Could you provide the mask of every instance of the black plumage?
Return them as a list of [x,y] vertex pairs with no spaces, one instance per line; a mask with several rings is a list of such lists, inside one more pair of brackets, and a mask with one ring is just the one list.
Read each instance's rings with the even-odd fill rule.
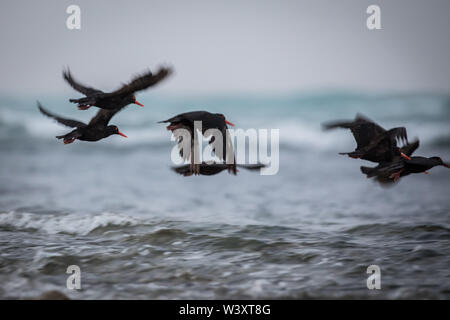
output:
[[122,107],[132,103],[137,104],[143,107],[143,105],[136,100],[135,93],[155,85],[164,79],[172,73],[172,70],[168,68],[160,68],[156,74],[149,71],[141,75],[135,77],[131,82],[112,92],[106,93],[100,90],[82,85],[74,79],[69,70],[63,71],[63,77],[73,89],[85,95],[85,97],[78,99],[70,99],[69,101],[78,104],[78,109],[85,110],[93,106],[103,109],[107,109],[110,110]]
[[[418,149],[419,145],[419,140],[415,140],[415,141],[404,146],[400,149],[400,153],[393,156],[391,161],[384,162],[380,162],[377,167],[371,167],[361,166],[360,168],[362,173],[366,175],[368,179],[369,178],[376,177],[376,180],[382,184],[386,183],[395,182],[390,176],[395,172],[403,168],[404,164],[405,157],[411,157],[414,152]],[[404,156],[401,156],[402,153]]]
[[[203,162],[203,163],[199,165],[198,175],[203,175],[208,176],[215,175],[225,170],[229,169],[228,165],[220,163],[218,164],[214,163],[212,164],[208,164]],[[189,176],[194,174],[191,169],[189,164],[181,166],[171,168],[180,175]],[[248,170],[258,170],[266,166],[262,164],[244,165],[237,164],[236,167],[241,168]]]
[[113,110],[107,110],[103,109],[99,110],[94,118],[87,124],[76,120],[68,119],[59,116],[51,113],[48,111],[38,102],[38,107],[41,113],[68,127],[75,128],[74,130],[64,135],[55,137],[59,139],[63,139],[64,143],[67,144],[74,142],[76,139],[84,141],[97,141],[114,134],[123,135],[121,136],[127,137],[126,135],[119,131],[118,127],[114,125],[108,125],[108,124],[112,117],[124,107]]
[[[205,111],[195,111],[191,112],[183,113],[158,123],[169,123],[166,129],[172,131],[178,141],[179,148],[182,147],[183,136],[179,135],[176,129],[184,129],[189,132],[191,139],[191,145],[189,150],[184,150],[180,149],[180,155],[186,160],[191,159],[190,168],[191,172],[195,174],[200,174],[200,164],[194,162],[196,156],[194,152],[197,148],[194,136],[194,127],[196,121],[200,121],[202,128],[202,135],[205,135],[207,130],[212,129],[216,129],[220,131],[223,139],[222,143],[223,149],[221,153],[218,153],[217,150],[213,150],[218,157],[227,163],[228,170],[236,175],[237,170],[234,155],[233,147],[230,136],[227,130],[227,124],[234,126],[231,122],[227,121],[223,114],[216,113],[212,113]],[[233,154],[227,154],[227,150],[233,151]],[[213,137],[210,141],[211,144],[214,140]]]
[[409,159],[411,160],[403,159],[398,159],[398,160],[382,164],[374,168],[361,167],[362,172],[369,178],[376,177],[377,181],[383,183],[396,182],[402,177],[415,173],[424,173],[428,174],[428,170],[436,166],[442,166],[450,168],[450,165],[444,163],[440,157],[430,157],[430,158],[419,156],[414,156]]
[[343,128],[350,129],[357,143],[357,147],[353,152],[341,153],[340,154],[349,156],[349,157],[362,159],[374,162],[388,162],[393,160],[393,158],[401,154],[397,145],[397,140],[401,140],[405,143],[408,143],[406,128],[402,127],[399,127],[388,130],[386,130],[371,120],[359,114],[358,114],[354,121],[341,121],[331,122],[323,124],[323,128],[327,130],[337,128]]

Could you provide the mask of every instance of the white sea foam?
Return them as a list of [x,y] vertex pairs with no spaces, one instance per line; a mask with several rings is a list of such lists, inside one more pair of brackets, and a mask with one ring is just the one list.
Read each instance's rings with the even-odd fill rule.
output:
[[108,226],[130,226],[139,224],[138,220],[129,216],[106,212],[96,215],[62,214],[58,215],[50,214],[21,213],[13,211],[5,213],[0,213],[0,225],[10,227],[21,229],[35,229],[50,234],[65,233],[86,235],[97,228]]

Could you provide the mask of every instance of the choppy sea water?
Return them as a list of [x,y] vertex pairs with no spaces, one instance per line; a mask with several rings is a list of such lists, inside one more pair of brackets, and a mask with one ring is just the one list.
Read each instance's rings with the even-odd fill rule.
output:
[[[162,97],[149,94],[139,96],[146,108],[130,106],[111,121],[130,137],[113,136],[98,143],[78,142],[66,146],[53,137],[67,130],[38,113],[33,97],[2,97],[0,104],[0,299],[31,298],[49,290],[58,290],[75,299],[224,299],[283,298],[292,299],[315,298],[427,298],[450,299],[450,170],[442,167],[432,169],[429,175],[410,175],[391,188],[383,188],[361,175],[359,166],[372,164],[340,156],[336,153],[355,149],[353,138],[348,131],[321,132],[320,123],[327,120],[353,118],[359,111],[388,128],[403,125],[407,127],[410,140],[417,136],[422,140],[417,155],[439,156],[450,161],[450,97],[439,95],[372,95],[318,92],[309,95],[257,96]],[[265,176],[242,170],[236,177],[223,173],[210,177],[181,177],[171,171],[170,153],[174,143],[163,126],[155,122],[185,111],[201,109],[223,113],[240,128],[280,128],[280,169],[277,175]],[[53,112],[87,121],[97,110],[78,111],[62,97],[38,97],[44,106]],[[78,265],[81,270],[81,291],[66,290],[66,270],[69,265]],[[381,290],[367,290],[367,266],[373,264],[381,267]]]

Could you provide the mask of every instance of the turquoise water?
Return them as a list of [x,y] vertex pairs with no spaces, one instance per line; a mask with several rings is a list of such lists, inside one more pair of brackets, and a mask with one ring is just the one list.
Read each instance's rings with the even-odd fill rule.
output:
[[[340,156],[338,152],[354,150],[354,140],[347,131],[322,132],[320,124],[328,120],[353,118],[359,111],[387,128],[406,125],[410,140],[418,136],[422,142],[417,155],[436,156],[450,160],[450,96],[426,94],[359,94],[344,92],[315,92],[280,96],[259,95],[219,96],[171,96],[139,95],[146,108],[130,106],[112,119],[129,138],[114,136],[96,143],[80,142],[65,146],[53,137],[68,131],[36,111],[36,98],[52,112],[87,121],[97,110],[79,111],[63,97],[1,97],[0,105],[0,298],[16,298],[34,296],[48,290],[59,290],[74,298],[137,298],[141,299],[188,298],[450,298],[450,201],[448,195],[450,184],[450,170],[441,167],[432,169],[430,175],[411,175],[390,188],[383,188],[362,176],[358,167],[369,163]],[[189,110],[205,110],[222,113],[239,128],[280,129],[280,170],[276,176],[264,176],[243,170],[235,177],[224,172],[214,177],[179,177],[171,171],[170,153],[174,143],[164,126],[155,122]],[[82,291],[65,290],[67,265],[78,264],[82,272]],[[382,273],[382,290],[368,290],[366,268],[373,263],[379,265]]]

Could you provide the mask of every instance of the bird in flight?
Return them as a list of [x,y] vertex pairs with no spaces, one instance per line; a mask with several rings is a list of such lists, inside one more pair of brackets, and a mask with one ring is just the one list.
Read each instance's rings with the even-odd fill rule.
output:
[[415,173],[422,173],[429,174],[428,170],[436,166],[442,166],[450,168],[450,165],[447,164],[439,157],[434,156],[429,158],[420,156],[412,156],[412,154],[419,146],[419,142],[418,140],[402,148],[400,151],[409,156],[409,160],[398,156],[394,156],[392,161],[380,163],[378,166],[371,168],[362,166],[361,169],[362,173],[366,174],[367,178],[375,177],[380,183],[384,183],[397,182],[402,177]]
[[[198,175],[203,175],[208,176],[215,175],[230,168],[227,165],[222,163],[216,163],[210,164],[203,162],[199,166]],[[190,168],[189,164],[185,165],[171,168],[177,173],[184,176],[191,176],[193,173]],[[266,166],[263,164],[253,164],[245,165],[237,164],[236,167],[241,168],[252,171],[254,170],[258,170]]]
[[144,90],[155,85],[167,77],[172,73],[172,69],[168,68],[161,68],[154,74],[150,71],[148,71],[135,77],[131,82],[112,92],[106,93],[97,89],[83,85],[74,79],[69,69],[63,71],[63,77],[73,89],[85,95],[85,97],[77,99],[70,99],[69,101],[73,103],[77,103],[80,110],[86,110],[93,106],[103,109],[107,109],[110,110],[123,107],[129,104],[136,104],[143,107],[144,105],[137,101],[135,95],[136,92]]
[[410,158],[399,150],[401,149],[397,146],[397,140],[401,140],[408,145],[407,132],[405,127],[399,127],[388,130],[386,130],[371,120],[360,114],[359,113],[353,121],[339,121],[324,123],[322,127],[326,130],[337,128],[341,128],[350,129],[356,141],[357,145],[356,149],[352,152],[340,153],[342,155],[347,155],[352,158],[367,160],[373,162],[385,162],[392,161],[393,157],[399,155],[406,159]]
[[[440,165],[450,168],[440,157],[433,157],[429,158],[418,156],[412,156],[419,146],[419,140],[409,143],[407,137],[407,132],[405,127],[399,127],[386,130],[371,120],[359,114],[353,121],[339,121],[326,123],[322,126],[327,130],[337,128],[345,128],[351,130],[357,143],[356,151],[340,154],[347,154],[349,157],[362,159],[377,163],[377,167],[372,167],[360,166],[361,171],[367,178],[371,178],[375,177],[377,181],[383,184],[397,182],[400,178],[413,173],[428,173],[427,170]],[[401,140],[405,143],[402,147],[398,147],[397,140]]]
[[[234,126],[234,124],[228,121],[223,114],[216,113],[212,113],[205,111],[195,111],[191,112],[183,113],[158,123],[169,123],[166,129],[172,131],[178,143],[178,147],[180,151],[180,155],[185,161],[190,159],[190,171],[194,174],[201,174],[201,165],[194,160],[198,157],[195,152],[198,148],[198,141],[195,141],[194,129],[194,122],[201,122],[202,135],[205,136],[207,130],[212,129],[216,129],[220,131],[222,135],[222,152],[217,152],[220,150],[213,150],[216,156],[227,163],[228,170],[234,174],[237,174],[236,162],[234,158],[234,151],[230,135],[227,130],[228,126],[226,125]],[[185,138],[181,132],[176,129],[184,129],[188,131],[190,135],[190,147],[187,151],[183,147],[183,139]],[[209,142],[211,145],[215,140],[214,135]]]
[[68,144],[73,143],[76,139],[84,141],[97,141],[114,134],[120,135],[126,138],[128,137],[124,133],[120,132],[117,126],[108,124],[112,117],[125,106],[112,110],[100,109],[88,124],[76,120],[64,118],[47,111],[38,101],[38,107],[41,113],[55,120],[59,123],[71,128],[76,128],[65,135],[56,136],[57,139],[63,139],[64,144]]

